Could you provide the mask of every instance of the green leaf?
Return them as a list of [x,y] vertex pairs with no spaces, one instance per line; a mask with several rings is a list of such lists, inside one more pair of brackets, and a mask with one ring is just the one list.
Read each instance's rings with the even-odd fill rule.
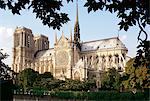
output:
[[129,27],[128,25],[125,25],[124,28],[125,31],[127,31]]

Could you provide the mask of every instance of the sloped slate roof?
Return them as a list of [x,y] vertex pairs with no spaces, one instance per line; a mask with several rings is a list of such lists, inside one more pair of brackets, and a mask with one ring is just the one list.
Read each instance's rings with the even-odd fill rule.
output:
[[36,58],[42,58],[47,57],[53,55],[54,51],[54,49],[53,48],[49,48],[51,49],[39,51],[36,55]]
[[109,49],[114,48],[120,48],[127,49],[125,46],[118,37],[115,37],[111,38],[103,39],[99,40],[89,41],[81,43],[81,51],[85,52],[86,51],[91,51],[105,49],[111,48]]
[[[114,38],[110,38],[98,40],[89,41],[81,43],[81,52],[92,51],[106,49],[115,49],[113,48],[118,49],[116,48],[120,49],[124,49],[128,50],[127,49],[125,46],[118,37],[112,37]],[[54,48],[51,48],[47,50],[44,50],[37,52],[36,56],[35,58],[39,59],[37,58],[42,58],[50,56],[54,54]]]

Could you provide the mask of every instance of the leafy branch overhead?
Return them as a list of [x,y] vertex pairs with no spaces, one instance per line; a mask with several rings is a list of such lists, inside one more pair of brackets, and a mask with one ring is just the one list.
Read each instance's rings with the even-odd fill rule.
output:
[[[87,7],[88,11],[88,12],[100,10],[104,10],[108,11],[112,13],[117,12],[117,17],[121,19],[120,23],[118,24],[120,27],[120,29],[124,29],[126,32],[129,28],[129,26],[131,26],[136,25],[136,21],[140,20],[142,27],[145,27],[148,21],[148,8],[149,0],[86,0],[84,6]],[[36,18],[38,18],[43,21],[41,22],[45,25],[48,25],[49,27],[53,27],[53,29],[60,29],[61,26],[69,21],[68,14],[61,12],[60,11],[63,6],[63,0],[5,0],[0,0],[0,8],[3,9],[9,9],[14,14],[19,14],[20,16],[20,11],[24,9],[28,9],[32,8],[33,12],[34,13],[36,14]],[[72,1],[73,3],[73,0],[64,0],[65,1],[68,3]]]
[[[11,12],[14,14],[19,14],[20,16],[20,11],[24,9],[28,9],[32,8],[33,12],[34,13],[36,14],[36,18],[39,18],[42,22],[44,25],[48,25],[48,26],[53,28],[54,29],[60,29],[60,28],[63,24],[68,22],[69,21],[68,14],[60,12],[61,7],[63,7],[62,1],[58,0],[0,0],[0,8],[2,9],[6,9],[4,10],[8,9],[12,11]],[[67,0],[68,3],[73,0]]]
[[10,67],[3,62],[3,60],[7,58],[8,56],[9,55],[5,53],[5,55],[2,51],[2,49],[0,49],[0,80],[6,80],[13,79],[15,75],[14,71],[13,70],[12,71]]
[[148,7],[149,0],[87,0],[86,4],[84,6],[88,8],[88,12],[100,10],[104,10],[108,11],[112,13],[117,12],[117,17],[121,19],[120,23],[117,25],[120,25],[120,29],[124,29],[126,32],[129,28],[129,26],[131,26],[136,25],[136,21],[140,20],[141,23],[144,28],[148,22],[148,11],[149,5]]

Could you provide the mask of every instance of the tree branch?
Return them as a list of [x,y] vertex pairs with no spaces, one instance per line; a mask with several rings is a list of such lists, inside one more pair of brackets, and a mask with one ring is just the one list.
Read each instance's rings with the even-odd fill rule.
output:
[[148,36],[147,32],[146,32],[140,23],[140,20],[139,19],[137,20],[140,30],[138,37],[138,41],[139,40],[143,41],[142,40],[140,37],[142,32],[145,34],[145,38],[144,41],[146,41]]

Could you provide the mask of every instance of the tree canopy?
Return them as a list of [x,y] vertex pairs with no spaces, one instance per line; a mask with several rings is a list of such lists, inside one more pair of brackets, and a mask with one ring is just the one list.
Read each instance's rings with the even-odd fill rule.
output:
[[134,62],[135,58],[131,59],[127,62],[125,69],[125,73],[124,78],[125,80],[123,82],[124,87],[130,89],[134,88],[138,89],[149,88],[150,86],[149,78],[150,76],[149,72],[150,74],[150,69],[146,67],[146,65],[143,66],[143,65],[136,67],[134,66]]
[[103,80],[101,80],[102,88],[103,89],[109,89],[114,90],[114,89],[118,90],[120,88],[121,80],[121,76],[119,72],[114,68],[110,68],[108,71],[104,72],[101,79]]
[[36,72],[30,68],[28,68],[24,70],[17,75],[17,82],[18,86],[19,86],[25,90],[25,91],[30,88],[33,87],[33,84],[38,76],[38,72]]
[[3,80],[8,80],[14,78],[14,76],[15,74],[13,70],[11,70],[11,68],[2,61],[8,57],[8,54],[2,52],[2,49],[0,49],[0,79]]

